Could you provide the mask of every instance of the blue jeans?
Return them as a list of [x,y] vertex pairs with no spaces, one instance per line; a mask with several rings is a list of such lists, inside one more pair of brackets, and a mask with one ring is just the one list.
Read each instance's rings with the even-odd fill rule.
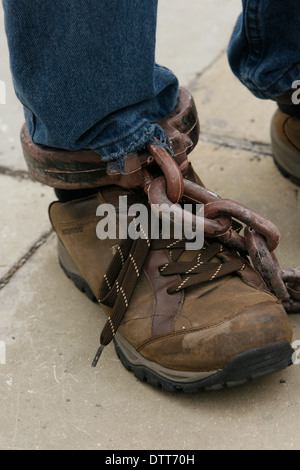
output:
[[10,54],[11,68],[17,96],[24,106],[26,121],[30,136],[35,143],[69,150],[92,149],[101,154],[104,160],[122,160],[122,156],[141,149],[155,137],[165,144],[165,136],[161,128],[154,123],[172,111],[176,105],[178,93],[178,80],[171,71],[155,63],[155,47],[157,0],[3,0],[6,31]]
[[[157,0],[3,0],[6,30],[10,54],[12,73],[17,96],[24,106],[26,122],[32,139],[35,143],[72,150],[87,148],[95,150],[106,160],[112,160],[120,164],[124,155],[141,149],[155,137],[165,146],[166,135],[155,122],[172,111],[175,107],[178,93],[178,80],[171,71],[155,63],[155,45]],[[277,96],[290,89],[293,81],[300,78],[300,13],[299,0],[243,0],[243,13],[238,20],[228,49],[229,61],[233,71],[244,84],[258,97],[267,99]]]
[[273,99],[290,90],[294,81],[300,79],[300,0],[242,0],[243,6],[243,11],[236,24],[228,49],[228,56],[230,65],[234,73],[247,88],[256,96],[263,99]]

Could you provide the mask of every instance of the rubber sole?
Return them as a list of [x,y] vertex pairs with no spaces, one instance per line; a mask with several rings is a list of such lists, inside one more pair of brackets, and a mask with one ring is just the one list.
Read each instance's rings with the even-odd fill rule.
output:
[[[129,371],[133,373],[136,378],[156,388],[174,393],[179,392],[192,393],[196,393],[200,391],[208,391],[219,390],[228,387],[233,387],[244,384],[258,378],[277,372],[286,368],[292,364],[292,356],[294,351],[290,344],[285,341],[281,341],[258,348],[253,349],[241,354],[234,358],[221,370],[208,373],[200,373],[197,375],[206,377],[199,380],[193,378],[198,374],[190,373],[186,373],[184,379],[180,380],[173,380],[169,378],[173,375],[183,376],[184,373],[177,372],[160,367],[155,363],[148,361],[136,351],[131,346],[118,332],[114,340],[114,344],[117,355],[124,367]],[[94,302],[98,302],[87,283],[77,274],[69,272],[59,259],[61,267],[66,275],[75,285],[78,289]],[[161,374],[156,371],[162,370]]]
[[228,387],[233,387],[241,385],[256,379],[282,370],[291,365],[291,361],[293,350],[288,342],[282,341],[248,351],[234,358],[221,370],[204,379],[195,382],[187,383],[182,383],[169,380],[157,374],[152,370],[141,365],[137,366],[129,362],[116,340],[114,340],[116,352],[121,362],[127,370],[133,372],[136,378],[153,386],[169,392],[176,392],[195,393],[201,391],[208,391],[219,390]]
[[300,186],[300,179],[287,172],[283,167],[279,164],[274,155],[273,154],[273,159],[276,166],[279,171],[284,177],[288,179],[293,183],[299,186]]

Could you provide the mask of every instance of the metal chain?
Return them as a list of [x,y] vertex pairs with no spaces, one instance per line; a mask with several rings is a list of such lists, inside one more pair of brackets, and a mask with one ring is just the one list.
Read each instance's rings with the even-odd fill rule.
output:
[[[280,235],[278,228],[269,220],[260,214],[234,201],[222,198],[203,187],[184,178],[183,199],[204,205],[204,231],[207,236],[218,239],[221,243],[249,257],[255,269],[261,276],[269,289],[282,303],[287,313],[300,313],[300,268],[288,269],[281,269],[274,252],[279,243]],[[150,204],[160,204],[174,205],[169,199],[166,191],[167,183],[165,177],[161,176],[152,180],[147,187]],[[244,237],[233,226],[234,221],[239,221],[245,226]],[[197,217],[186,213],[179,206],[177,211],[182,212],[182,219]]]
[[[224,245],[238,252],[243,256],[249,257],[255,269],[261,276],[269,289],[282,303],[287,313],[300,313],[300,268],[288,269],[281,269],[274,252],[279,243],[280,235],[278,228],[269,220],[260,214],[230,199],[224,199],[203,187],[183,177],[181,169],[167,150],[158,146],[151,145],[148,149],[153,159],[162,172],[162,176],[154,175],[150,169],[144,169],[144,189],[147,194],[151,206],[170,207],[180,216],[178,220],[187,220],[192,224],[193,230],[197,229],[197,216],[182,209],[179,205],[175,206],[179,201],[187,201],[204,205],[204,233],[211,238],[216,238]],[[170,211],[167,212],[161,216],[170,217]],[[239,233],[244,225],[244,237]],[[237,221],[243,223],[242,227]]]

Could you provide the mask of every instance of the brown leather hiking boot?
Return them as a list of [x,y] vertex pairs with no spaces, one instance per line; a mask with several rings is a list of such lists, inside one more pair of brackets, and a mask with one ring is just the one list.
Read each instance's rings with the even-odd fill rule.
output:
[[282,111],[278,109],[273,118],[271,126],[271,137],[274,161],[282,174],[296,184],[300,186],[300,118],[283,113]]
[[117,353],[124,366],[142,380],[169,391],[181,390],[191,392],[203,389],[209,390],[242,383],[287,367],[291,362],[292,351],[290,344],[293,329],[281,304],[267,289],[262,279],[250,266],[247,260],[232,251],[225,250],[218,241],[208,240],[201,251],[185,251],[184,244],[181,240],[150,240],[146,238],[134,242],[126,240],[98,240],[96,231],[100,218],[96,216],[97,206],[106,203],[117,206],[119,196],[127,194],[129,207],[132,203],[145,202],[145,197],[139,192],[110,186],[92,197],[65,203],[54,203],[50,208],[50,218],[59,239],[59,261],[67,276],[92,299],[102,303],[109,319],[102,333],[102,345],[113,339]]
[[[290,312],[300,311],[299,269],[280,270],[273,252],[278,245],[279,235],[277,228],[269,221],[253,211],[232,201],[222,199],[204,188],[188,161],[187,155],[198,142],[199,124],[194,102],[188,92],[181,88],[177,108],[159,123],[166,132],[172,155],[157,142],[149,143],[143,151],[126,156],[122,170],[112,169],[99,155],[87,150],[72,152],[37,146],[30,140],[26,127],[22,128],[21,138],[25,156],[31,176],[47,185],[63,189],[98,188],[99,192],[89,197],[64,203],[58,202],[52,204],[49,211],[51,221],[59,240],[59,260],[63,269],[81,291],[102,305],[108,318],[100,338],[101,345],[92,364],[97,363],[104,347],[113,340],[119,357],[126,368],[132,371],[139,379],[169,391],[182,390],[188,392],[239,384],[287,367],[291,362],[293,351],[290,345],[292,329],[284,309]],[[185,240],[172,237],[153,239],[138,218],[120,217],[118,210],[119,197],[126,195],[129,208],[133,204],[142,203],[147,207],[176,205],[176,215],[187,217],[193,227],[199,218],[194,213],[181,210],[185,201],[192,204],[203,203],[205,210],[204,224],[205,242],[203,248],[192,251],[186,250]],[[97,216],[97,207],[105,203],[110,205],[110,212],[116,214],[119,226],[124,230],[130,223],[142,235],[133,241],[130,237],[120,238],[116,232],[112,239],[100,240],[96,234],[101,216]],[[242,227],[237,220],[246,225],[244,238],[239,233]]]

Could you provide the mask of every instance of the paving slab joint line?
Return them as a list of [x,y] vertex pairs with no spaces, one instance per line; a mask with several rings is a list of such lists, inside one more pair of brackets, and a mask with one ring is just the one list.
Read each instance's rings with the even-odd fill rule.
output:
[[200,136],[200,139],[202,142],[216,144],[224,147],[229,148],[246,151],[268,157],[272,157],[272,151],[271,144],[262,143],[262,142],[249,141],[245,139],[240,139],[229,136],[216,134],[207,133],[203,132]]
[[199,79],[217,63],[226,52],[226,49],[222,49],[206,66],[204,66],[202,70],[195,74],[194,78],[190,80],[190,81],[187,86],[187,89],[192,93],[196,92],[198,89],[198,83]]
[[27,262],[37,251],[37,250],[47,242],[49,238],[54,232],[52,228],[51,229],[42,235],[31,247],[27,252],[27,253],[20,258],[5,275],[5,276],[0,279],[0,291],[5,287],[19,270],[19,269],[23,267]]
[[24,170],[14,170],[8,167],[0,165],[0,174],[2,175],[14,177],[20,179],[26,180],[30,180],[33,182],[35,182],[30,176],[28,172]]

